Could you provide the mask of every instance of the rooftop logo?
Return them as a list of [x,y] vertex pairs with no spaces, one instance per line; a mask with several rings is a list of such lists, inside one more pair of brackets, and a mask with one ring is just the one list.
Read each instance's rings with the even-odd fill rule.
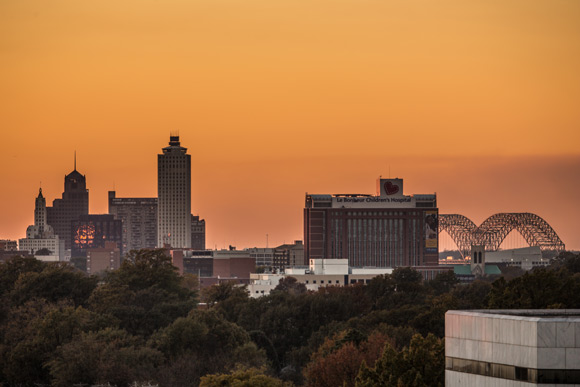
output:
[[394,184],[391,183],[393,182],[387,181],[384,184],[384,189],[386,194],[389,195],[393,195],[398,193],[399,191],[399,186]]

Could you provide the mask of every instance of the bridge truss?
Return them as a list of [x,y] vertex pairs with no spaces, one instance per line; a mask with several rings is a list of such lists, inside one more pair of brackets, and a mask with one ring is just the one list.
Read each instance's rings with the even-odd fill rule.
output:
[[478,227],[467,217],[457,214],[440,214],[438,232],[446,231],[454,241],[463,257],[470,256],[471,245],[484,245],[487,251],[497,251],[503,241],[511,231],[517,230],[530,246],[539,246],[542,251],[548,250],[565,251],[565,245],[550,225],[542,218],[532,213],[499,213],[489,217]]

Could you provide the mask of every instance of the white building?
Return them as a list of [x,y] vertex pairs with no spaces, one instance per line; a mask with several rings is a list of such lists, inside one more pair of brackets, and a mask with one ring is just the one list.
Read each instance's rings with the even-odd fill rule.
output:
[[[64,240],[61,240],[54,232],[53,228],[47,224],[47,218],[46,201],[42,194],[42,190],[40,187],[39,193],[35,201],[34,221],[34,225],[27,226],[26,237],[19,240],[19,250],[26,251],[33,255],[38,259],[44,261],[63,261],[65,258]],[[35,255],[38,251],[44,249],[50,250],[50,254],[40,255]]]
[[158,247],[163,247],[166,243],[175,248],[191,248],[191,156],[187,154],[187,148],[180,146],[179,136],[170,136],[169,146],[162,149],[163,153],[158,155],[158,226],[157,243]]
[[501,250],[493,252],[486,252],[486,259],[487,263],[504,264],[508,266],[517,266],[524,270],[529,270],[536,267],[542,267],[550,265],[550,259],[542,257],[542,253],[539,246],[532,246],[523,248],[505,250]]
[[317,291],[320,287],[352,285],[358,283],[367,283],[378,275],[391,274],[393,270],[392,268],[378,268],[374,267],[350,268],[348,265],[348,259],[311,259],[309,267],[300,266],[296,267],[286,268],[285,274],[259,273],[254,273],[250,274],[250,283],[247,287],[250,297],[256,298],[270,294],[284,277],[292,277],[296,278],[297,282],[304,284],[307,290],[312,291]]
[[479,310],[475,311],[447,311],[445,318],[445,351],[446,361],[445,382],[446,386],[498,386],[521,387],[539,385],[547,386],[566,385],[580,385],[580,310]]

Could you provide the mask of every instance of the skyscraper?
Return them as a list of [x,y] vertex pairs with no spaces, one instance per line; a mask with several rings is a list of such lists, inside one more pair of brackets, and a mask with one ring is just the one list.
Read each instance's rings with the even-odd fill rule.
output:
[[169,146],[162,149],[163,153],[158,155],[158,230],[157,245],[162,248],[164,244],[169,244],[174,248],[191,248],[191,156],[187,154],[187,148],[180,146],[179,136],[170,136]]
[[46,201],[42,193],[42,189],[39,189],[39,193],[35,201],[34,224],[29,226],[26,231],[26,238],[20,239],[19,244],[20,250],[27,251],[34,255],[40,250],[46,250],[41,255],[47,260],[54,260],[58,261],[64,259],[64,241],[54,234],[53,228],[47,224],[47,212]]
[[55,234],[65,241],[65,249],[71,249],[71,222],[78,219],[82,215],[87,215],[89,208],[89,193],[86,187],[86,178],[76,170],[76,159],[75,161],[75,169],[69,174],[65,176],[64,187],[64,191],[61,199],[54,199],[52,207],[47,207],[47,224],[53,227]]
[[123,242],[121,250],[127,252],[134,249],[153,248],[157,247],[157,198],[122,198],[116,197],[116,191],[109,191],[108,195],[109,199],[109,213],[122,221],[123,229]]

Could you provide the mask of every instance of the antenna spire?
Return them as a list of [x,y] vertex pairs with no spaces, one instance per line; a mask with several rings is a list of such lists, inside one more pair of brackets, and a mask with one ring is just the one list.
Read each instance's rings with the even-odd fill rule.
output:
[[74,169],[76,172],[76,149],[74,152]]

